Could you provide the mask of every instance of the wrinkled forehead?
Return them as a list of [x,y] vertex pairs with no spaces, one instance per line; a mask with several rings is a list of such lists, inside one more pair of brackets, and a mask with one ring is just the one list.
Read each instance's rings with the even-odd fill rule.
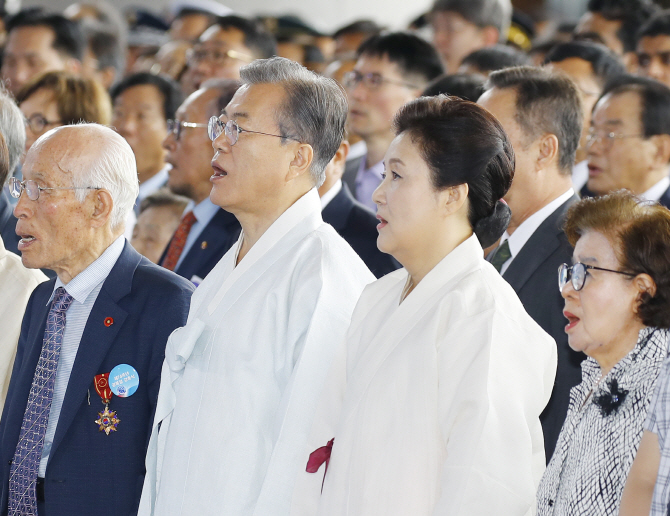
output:
[[57,180],[65,176],[72,176],[82,170],[91,166],[105,142],[99,135],[86,131],[56,131],[47,133],[34,144],[27,153],[24,165],[24,176],[36,175],[45,180]]

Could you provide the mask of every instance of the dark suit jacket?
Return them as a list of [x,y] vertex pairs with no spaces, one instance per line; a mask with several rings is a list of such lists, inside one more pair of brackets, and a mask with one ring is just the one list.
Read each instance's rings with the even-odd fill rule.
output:
[[[670,209],[670,188],[663,193],[663,195],[659,198],[658,203],[663,206]],[[588,189],[586,185],[580,190],[580,195],[582,198],[589,197],[596,197],[596,195]]]
[[16,234],[15,231],[17,219],[13,214],[13,208],[4,190],[0,189],[0,236],[4,243],[5,249],[19,255],[18,248],[18,243],[20,239]]
[[[204,279],[222,257],[238,239],[241,231],[241,226],[235,216],[220,208],[216,214],[200,234],[182,261],[174,272],[190,281],[195,276]],[[158,263],[163,263],[172,239],[164,251]]]
[[[145,456],[159,389],[161,370],[167,338],[174,329],[186,323],[193,286],[182,278],[151,263],[140,255],[126,242],[122,253],[104,283],[88,319],[69,380],[56,430],[45,477],[45,511],[50,516],[66,516],[96,514],[102,511],[125,516],[136,512],[145,474]],[[55,279],[38,285],[31,297],[24,318],[11,380],[0,426],[0,472],[2,476],[0,512],[7,515],[10,462],[14,455],[31,385],[42,346],[50,299]],[[109,406],[120,420],[117,431],[106,435],[95,422],[104,406],[94,387],[94,375],[108,373],[118,364],[129,364],[137,370],[140,382],[138,390],[128,398],[113,397]],[[111,317],[114,323],[106,325],[105,320]]]
[[356,177],[360,166],[361,160],[365,159],[366,155],[364,155],[347,161],[345,165],[345,170],[343,174],[342,179],[343,183],[349,187],[350,192],[355,198],[356,194]]
[[564,301],[558,288],[557,273],[559,265],[563,263],[571,263],[573,249],[562,230],[562,225],[569,206],[579,200],[577,196],[573,196],[549,216],[537,229],[512,261],[503,275],[516,292],[529,315],[548,333],[555,339],[557,345],[558,359],[557,372],[553,391],[548,404],[540,418],[543,429],[547,462],[551,457],[568,410],[570,389],[581,382],[581,361],[585,358],[584,354],[573,351],[569,346],[567,336],[564,330],[567,321],[563,315]]
[[378,233],[376,228],[378,221],[375,214],[365,206],[354,199],[346,184],[343,184],[341,190],[328,204],[322,212],[322,219],[331,225],[350,245],[377,278],[381,277],[388,273],[400,268],[400,264],[389,255],[381,252],[377,246],[377,239]]

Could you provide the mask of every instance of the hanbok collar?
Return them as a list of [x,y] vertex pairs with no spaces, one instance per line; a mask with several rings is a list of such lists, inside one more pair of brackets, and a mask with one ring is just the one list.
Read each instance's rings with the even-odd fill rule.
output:
[[244,236],[242,231],[233,252],[227,254],[227,266],[232,268],[221,287],[208,305],[208,311],[210,315],[214,312],[224,296],[233,284],[251,268],[276,245],[282,242],[289,232],[298,226],[303,228],[301,233],[307,234],[322,224],[320,199],[317,190],[313,188],[305,194],[292,205],[271,225],[236,266],[237,258]]

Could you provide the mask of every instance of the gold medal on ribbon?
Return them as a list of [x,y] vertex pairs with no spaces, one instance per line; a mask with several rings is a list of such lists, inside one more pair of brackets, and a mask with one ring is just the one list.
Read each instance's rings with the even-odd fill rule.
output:
[[116,415],[116,411],[109,411],[109,403],[112,397],[112,392],[109,386],[109,373],[105,373],[94,376],[94,383],[96,391],[101,398],[105,407],[104,411],[98,413],[100,418],[94,421],[99,425],[99,431],[104,431],[108,435],[112,432],[116,431],[120,420]]

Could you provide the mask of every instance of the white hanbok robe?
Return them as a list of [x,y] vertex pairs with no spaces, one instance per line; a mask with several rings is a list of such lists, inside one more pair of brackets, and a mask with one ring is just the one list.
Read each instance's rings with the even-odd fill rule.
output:
[[349,245],[321,218],[321,208],[317,190],[311,190],[278,218],[235,267],[241,239],[218,263],[194,293],[186,326],[173,332],[168,341],[156,414],[147,456],[147,471],[139,514],[172,515],[288,515],[294,482],[306,462],[303,453],[318,398],[334,354],[345,334],[355,304],[364,287],[375,279]]
[[[405,270],[396,271],[368,286],[356,307],[344,346],[338,353],[321,401],[323,416],[314,422],[311,449],[335,438],[323,492],[319,497],[324,467],[316,474],[302,473],[294,494],[292,515],[311,516],[395,516],[521,516],[533,513],[536,489],[545,467],[542,429],[538,418],[551,395],[557,360],[555,342],[527,314],[514,291],[485,259],[477,238],[473,235],[449,254],[399,303],[408,276]],[[333,430],[333,414],[340,414]]]

